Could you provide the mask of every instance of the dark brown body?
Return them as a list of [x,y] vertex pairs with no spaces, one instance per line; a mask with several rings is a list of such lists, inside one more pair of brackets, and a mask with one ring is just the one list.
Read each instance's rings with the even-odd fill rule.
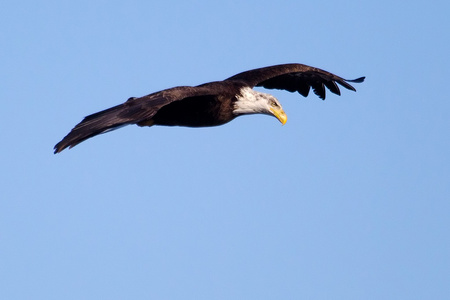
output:
[[224,85],[221,83],[212,82],[198,87],[218,92],[211,95],[204,95],[188,97],[181,100],[172,102],[160,108],[151,118],[137,124],[143,126],[153,125],[174,126],[199,127],[205,127],[222,125],[232,120],[236,117],[233,113],[234,103],[242,85],[231,81]]

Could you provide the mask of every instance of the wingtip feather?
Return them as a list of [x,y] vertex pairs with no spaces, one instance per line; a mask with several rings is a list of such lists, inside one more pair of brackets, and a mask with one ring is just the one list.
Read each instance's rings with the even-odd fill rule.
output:
[[349,82],[360,83],[364,82],[364,81],[366,77],[364,76],[359,78],[351,80],[345,80]]

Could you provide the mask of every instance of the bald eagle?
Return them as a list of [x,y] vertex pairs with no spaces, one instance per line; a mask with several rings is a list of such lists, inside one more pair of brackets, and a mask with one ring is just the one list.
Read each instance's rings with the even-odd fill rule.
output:
[[321,69],[301,64],[283,64],[256,69],[243,72],[224,80],[207,83],[197,86],[180,86],[160,91],[138,98],[134,97],[130,98],[124,103],[93,114],[86,117],[69,132],[54,148],[54,153],[58,153],[68,147],[70,148],[96,135],[107,132],[125,125],[134,124],[141,126],[151,126],[156,125],[197,127],[218,126],[229,122],[238,116],[248,114],[264,114],[274,116],[283,124],[287,122],[287,117],[278,100],[272,95],[253,90],[254,86],[270,89],[280,89],[292,92],[297,92],[306,97],[311,87],[316,95],[321,99],[325,100],[325,86],[334,94],[341,95],[337,83],[349,90],[356,91],[348,82],[363,82],[365,77],[352,80],[347,80]]

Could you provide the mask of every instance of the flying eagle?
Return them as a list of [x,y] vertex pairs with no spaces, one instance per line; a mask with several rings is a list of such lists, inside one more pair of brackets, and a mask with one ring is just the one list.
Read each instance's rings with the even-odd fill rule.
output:
[[252,90],[256,86],[261,86],[268,89],[280,89],[292,92],[297,92],[306,97],[312,87],[315,94],[325,100],[325,86],[334,94],[341,95],[337,83],[350,90],[357,91],[348,82],[363,82],[365,77],[352,80],[347,80],[321,69],[301,64],[283,64],[246,71],[233,76],[225,80],[207,83],[195,87],[187,86],[180,86],[164,90],[138,98],[134,97],[130,98],[124,103],[93,114],[86,117],[69,132],[54,148],[54,153],[59,153],[67,147],[71,148],[89,138],[125,125],[134,124],[141,126],[163,125],[168,126],[204,127],[221,125],[229,122],[238,116],[248,114],[265,114],[274,116],[283,124],[287,122],[287,117],[278,100],[272,95]]

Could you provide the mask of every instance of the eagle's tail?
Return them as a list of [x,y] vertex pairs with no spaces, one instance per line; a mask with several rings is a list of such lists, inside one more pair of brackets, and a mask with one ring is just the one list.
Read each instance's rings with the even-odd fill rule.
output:
[[124,111],[126,111],[125,103],[124,103],[85,117],[82,121],[78,124],[58,143],[54,146],[54,154],[58,153],[68,147],[71,148],[80,143],[96,135],[110,131],[126,125],[134,123],[131,119],[124,116]]

